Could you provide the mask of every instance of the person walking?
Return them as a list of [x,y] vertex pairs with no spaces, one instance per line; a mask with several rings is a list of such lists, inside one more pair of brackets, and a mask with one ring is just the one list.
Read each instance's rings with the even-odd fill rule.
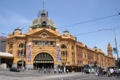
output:
[[68,68],[66,72],[69,73],[69,72]]
[[55,67],[54,72],[55,75],[57,71]]
[[114,69],[112,68],[110,68],[110,77],[112,77],[114,72]]
[[96,69],[96,75],[99,76],[99,69]]
[[46,73],[46,68],[44,68],[44,73]]

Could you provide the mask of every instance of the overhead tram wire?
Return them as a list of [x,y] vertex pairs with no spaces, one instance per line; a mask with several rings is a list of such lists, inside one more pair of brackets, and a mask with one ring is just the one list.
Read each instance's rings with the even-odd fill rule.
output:
[[71,24],[66,26],[60,27],[57,29],[62,28],[71,27],[76,25],[89,23],[92,22],[105,19],[113,17],[118,16],[120,15],[120,13],[117,14],[109,16],[102,17],[89,20],[83,21],[77,23]]
[[95,33],[100,32],[98,29],[97,31],[93,31],[84,33],[79,33],[79,35],[74,35],[76,36],[85,35]]
[[7,35],[5,33],[1,32],[0,33],[3,35]]
[[5,35],[3,36],[7,36],[7,34],[2,32],[0,32],[0,34]]
[[79,35],[74,35],[77,36],[78,36],[90,34],[100,32],[108,30],[116,29],[120,28],[120,26],[116,26],[118,27],[111,28],[107,28],[99,29],[95,31],[88,32],[84,33],[79,33]]

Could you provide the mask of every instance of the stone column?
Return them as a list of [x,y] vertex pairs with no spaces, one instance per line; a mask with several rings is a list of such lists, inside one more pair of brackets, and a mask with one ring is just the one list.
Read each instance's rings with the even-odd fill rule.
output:
[[33,69],[33,64],[26,64],[26,68],[27,70],[32,69]]
[[17,64],[12,64],[12,68],[13,67],[17,68]]
[[0,59],[0,66],[1,64],[1,57]]
[[57,69],[58,68],[58,64],[54,64],[54,69]]

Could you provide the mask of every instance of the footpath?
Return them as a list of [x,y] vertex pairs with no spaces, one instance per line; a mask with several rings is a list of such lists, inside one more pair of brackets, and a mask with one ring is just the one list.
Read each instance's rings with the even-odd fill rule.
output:
[[59,78],[69,77],[83,75],[83,73],[65,73],[57,74],[59,73],[55,74],[51,73],[52,74],[47,73],[43,74],[45,73],[33,72],[28,72],[30,71],[22,72],[14,72],[4,71],[0,71],[0,80],[44,80],[57,78],[61,79]]

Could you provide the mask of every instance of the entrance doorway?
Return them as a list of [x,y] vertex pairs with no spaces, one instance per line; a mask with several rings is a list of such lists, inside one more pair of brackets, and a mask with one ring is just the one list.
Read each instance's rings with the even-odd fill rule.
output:
[[22,60],[21,60],[17,62],[17,68],[20,69],[22,68],[22,62],[24,66],[25,68],[25,64],[26,64],[24,60],[24,64]]
[[33,63],[34,67],[35,68],[54,68],[54,61],[52,57],[52,56],[47,53],[41,53],[37,55],[34,60],[34,65]]
[[0,66],[2,64],[6,64],[7,69],[8,68],[11,68],[13,63],[13,59],[5,58],[0,58]]

